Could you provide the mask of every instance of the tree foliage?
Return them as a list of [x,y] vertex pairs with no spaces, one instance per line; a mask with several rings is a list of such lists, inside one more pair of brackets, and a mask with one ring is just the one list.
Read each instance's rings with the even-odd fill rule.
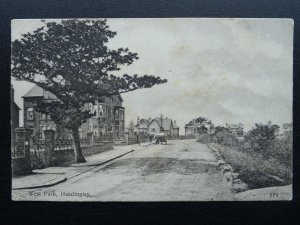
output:
[[109,96],[121,94],[141,88],[149,88],[156,84],[166,83],[166,80],[150,75],[138,76],[138,74],[118,76],[113,73],[120,70],[122,66],[128,66],[138,59],[137,53],[132,53],[126,48],[119,48],[113,51],[106,46],[107,42],[116,35],[116,32],[111,31],[105,20],[78,20],[72,19],[59,22],[49,22],[37,29],[32,33],[24,34],[21,40],[15,40],[12,44],[12,75],[18,80],[23,80],[31,82],[52,93],[57,97],[57,100],[43,101],[39,108],[39,110],[50,115],[52,119],[59,123],[63,123],[65,127],[69,128],[80,125],[84,121],[92,116],[87,110],[83,107],[85,103],[93,103],[103,96]]
[[147,75],[139,76],[136,74],[131,75],[125,74],[121,76],[116,74],[124,66],[128,66],[138,59],[137,53],[130,52],[128,48],[109,49],[107,46],[108,41],[116,35],[116,32],[111,31],[105,20],[94,19],[86,20],[69,19],[58,22],[44,22],[44,26],[37,29],[32,33],[23,34],[21,40],[16,40],[12,42],[12,76],[19,80],[28,81],[52,93],[57,98],[49,99],[44,99],[38,103],[36,110],[49,115],[55,122],[72,131],[77,133],[75,136],[78,137],[78,130],[79,126],[89,118],[93,116],[85,106],[88,103],[94,103],[99,100],[104,96],[113,96],[143,88],[150,88],[155,85],[167,82],[167,80],[153,75]]
[[250,130],[245,136],[245,141],[248,145],[251,150],[258,151],[262,151],[260,152],[266,151],[266,150],[273,142],[276,138],[276,135],[279,130],[279,126],[275,124],[272,124],[270,120],[267,124],[255,124],[255,127]]
[[222,126],[219,126],[215,127],[215,132],[214,133],[216,134],[220,132],[226,132],[230,133],[230,129]]

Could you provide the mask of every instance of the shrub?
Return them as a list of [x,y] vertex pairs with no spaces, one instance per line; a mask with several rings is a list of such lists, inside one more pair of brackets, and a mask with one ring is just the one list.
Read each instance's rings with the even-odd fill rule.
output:
[[238,139],[231,133],[227,131],[221,131],[214,134],[212,140],[215,143],[230,146],[234,146],[238,144]]
[[255,124],[255,127],[248,132],[245,136],[245,140],[246,144],[245,143],[244,147],[249,149],[249,150],[258,152],[262,152],[266,151],[266,149],[270,147],[270,146],[276,138],[276,134],[279,130],[279,126],[275,124],[272,124],[270,121],[266,124]]
[[292,156],[293,150],[292,152],[293,146],[293,141],[291,136],[287,136],[282,139],[277,139],[274,141],[272,143],[266,150],[264,153],[263,153],[266,158],[272,157],[276,159],[281,163],[288,167],[292,168]]
[[206,133],[201,133],[203,134],[200,134],[198,139],[197,142],[204,143],[211,143],[211,139],[212,139],[211,135]]
[[[270,157],[266,159],[264,155],[258,152],[252,151],[241,151],[241,147],[223,146],[225,145],[219,145],[215,146],[219,149],[219,151],[225,162],[231,165],[235,173],[239,173],[239,179],[246,183],[250,189],[268,187],[282,185],[290,184],[292,180],[292,172],[291,167],[284,164],[278,159],[273,157]],[[279,179],[274,178],[274,176],[278,177]],[[281,178],[284,181],[280,181]]]

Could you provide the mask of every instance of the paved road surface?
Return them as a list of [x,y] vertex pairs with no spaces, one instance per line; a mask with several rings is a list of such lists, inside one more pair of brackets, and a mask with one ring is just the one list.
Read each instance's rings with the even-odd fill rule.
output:
[[[215,157],[210,149],[205,145],[198,143],[194,140],[178,140],[170,142],[166,145],[152,145],[136,151],[116,160],[107,165],[98,167],[90,171],[56,186],[49,188],[34,190],[22,190],[14,192],[20,199],[35,200],[68,201],[196,201],[219,200],[233,200],[233,195],[230,191],[229,187],[226,183],[222,181],[222,176],[217,166]],[[28,191],[34,191],[31,197]]]

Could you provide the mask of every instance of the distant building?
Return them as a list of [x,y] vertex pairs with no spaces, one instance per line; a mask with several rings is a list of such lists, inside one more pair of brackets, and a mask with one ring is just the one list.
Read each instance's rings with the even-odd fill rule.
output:
[[173,123],[173,134],[175,138],[179,138],[179,126],[176,124],[176,120],[174,120]]
[[[82,124],[79,131],[81,137],[86,137],[89,132],[96,136],[107,135],[112,136],[116,140],[125,138],[124,137],[125,109],[122,105],[123,99],[119,96],[113,96],[111,97],[103,97],[95,104],[86,104],[86,107],[93,113],[95,113],[95,116],[87,120],[87,122]],[[35,86],[30,90],[23,96],[24,104],[24,127],[33,128],[33,135],[38,136],[42,139],[45,139],[43,130],[51,129],[56,131],[56,136],[63,138],[71,138],[71,133],[69,130],[62,128],[59,124],[55,124],[48,115],[43,114],[39,112],[35,111],[35,106],[37,105],[37,101],[44,99],[56,99],[56,96],[45,90],[44,90],[38,86]]]
[[148,119],[140,119],[138,116],[137,123],[134,127],[135,127],[135,132],[142,136],[153,136],[158,133],[164,132],[169,138],[179,138],[179,126],[176,125],[176,121],[166,117],[164,119],[162,115],[160,116],[162,117],[157,117],[153,118],[149,117]]
[[242,123],[234,124],[229,124],[227,122],[225,127],[228,128],[231,133],[237,137],[242,137],[244,134],[244,130],[243,132],[244,126]]
[[14,97],[14,90],[11,84],[10,102],[11,108],[11,145],[13,148],[15,141],[16,136],[15,129],[15,128],[19,127],[19,113],[20,109],[16,103],[15,104]]
[[167,137],[172,138],[178,138],[179,136],[179,128],[176,124],[176,120],[175,123],[175,129],[174,126],[174,122],[172,119],[165,117],[164,119],[162,115],[160,116],[162,117],[157,117],[153,119],[149,122],[148,129],[148,134],[152,136],[153,136],[158,133],[163,132],[164,132]]
[[293,131],[293,123],[284,123],[283,126],[283,134],[287,136],[288,135],[292,135]]
[[210,120],[209,120],[205,118],[200,117],[196,119],[194,119],[187,124],[185,126],[185,135],[186,137],[190,137],[197,138],[202,133],[210,133],[212,130],[213,126]]
[[148,129],[149,123],[150,123],[152,119],[151,118],[145,119],[140,119],[138,116],[137,120],[136,129],[139,134],[144,135],[148,135],[149,133]]

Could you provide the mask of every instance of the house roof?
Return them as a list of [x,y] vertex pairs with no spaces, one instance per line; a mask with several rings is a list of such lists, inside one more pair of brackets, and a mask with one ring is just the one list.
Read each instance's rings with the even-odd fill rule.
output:
[[43,97],[43,89],[40,87],[36,85],[28,91],[23,97],[23,98],[26,97]]
[[171,124],[172,124],[172,120],[170,119],[166,119],[166,118],[164,119],[156,118],[152,120],[149,124],[151,124],[154,120],[160,127],[162,126],[164,130],[170,130]]
[[21,110],[17,104],[13,101],[12,103],[13,107],[14,107],[18,110]]
[[[23,97],[23,98],[26,97],[42,97],[44,96],[44,92],[43,88],[40,87],[36,85],[28,91]],[[119,98],[123,103],[123,97],[122,99],[121,95],[117,95],[118,98],[119,96]]]
[[141,123],[146,123],[147,127],[149,125],[150,121],[147,119],[140,119],[136,126],[137,126]]

